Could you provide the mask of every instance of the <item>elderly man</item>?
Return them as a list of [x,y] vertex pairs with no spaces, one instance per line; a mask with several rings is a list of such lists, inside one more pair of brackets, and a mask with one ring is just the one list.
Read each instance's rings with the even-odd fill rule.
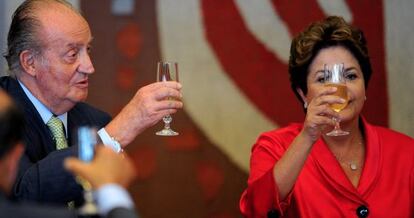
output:
[[21,4],[14,13],[8,36],[8,50],[5,56],[12,76],[0,78],[0,86],[10,94],[20,108],[24,109],[25,121],[27,125],[24,134],[24,139],[27,144],[27,148],[21,159],[17,179],[13,193],[17,198],[65,204],[74,200],[81,200],[81,189],[72,176],[64,170],[62,162],[65,157],[76,154],[76,148],[72,144],[71,140],[73,133],[79,126],[90,125],[98,127],[98,133],[104,144],[119,152],[133,140],[140,133],[157,122],[164,116],[175,112],[182,107],[181,96],[181,84],[174,82],[165,82],[151,84],[140,89],[118,115],[111,120],[109,115],[89,105],[81,102],[86,99],[88,92],[88,76],[95,72],[89,55],[90,45],[92,38],[91,31],[85,19],[64,0],[27,0]]
[[[18,162],[24,150],[21,140],[24,127],[24,120],[20,110],[17,109],[10,98],[5,92],[0,90],[0,196],[0,217],[67,217],[78,217],[76,211],[61,207],[42,206],[34,204],[20,203],[11,202],[6,199],[11,190],[15,179]],[[68,158],[65,162],[66,168],[88,180],[96,191],[98,209],[101,216],[110,217],[136,217],[132,201],[129,195],[122,186],[127,186],[131,181],[135,175],[132,163],[127,157],[122,157],[108,148],[98,147],[96,157],[89,165],[80,161],[75,158]]]

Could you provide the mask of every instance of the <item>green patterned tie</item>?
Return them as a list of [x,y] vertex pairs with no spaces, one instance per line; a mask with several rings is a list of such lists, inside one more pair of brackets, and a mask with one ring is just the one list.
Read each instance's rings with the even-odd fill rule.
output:
[[55,116],[52,116],[50,120],[47,123],[47,125],[51,131],[56,145],[56,149],[58,150],[63,149],[68,147],[67,142],[65,137],[64,128],[62,121]]

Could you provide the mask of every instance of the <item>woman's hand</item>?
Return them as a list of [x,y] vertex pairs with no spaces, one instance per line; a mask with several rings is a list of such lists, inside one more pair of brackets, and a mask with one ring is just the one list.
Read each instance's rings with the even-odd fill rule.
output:
[[332,118],[335,117],[339,119],[339,113],[336,112],[329,107],[329,104],[338,103],[345,103],[346,100],[334,95],[337,89],[336,87],[322,87],[317,95],[309,102],[302,132],[301,133],[310,138],[314,143],[318,139],[323,132],[326,126],[334,126],[335,124]]

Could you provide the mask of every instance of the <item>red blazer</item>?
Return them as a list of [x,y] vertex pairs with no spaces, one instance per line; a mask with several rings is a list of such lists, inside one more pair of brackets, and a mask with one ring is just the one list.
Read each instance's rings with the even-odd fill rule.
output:
[[285,217],[356,217],[356,210],[363,205],[369,210],[369,217],[414,217],[414,139],[407,136],[385,128],[374,126],[362,120],[364,128],[366,141],[366,153],[364,166],[357,189],[352,185],[332,153],[321,138],[314,145],[310,154],[291,192],[283,202],[278,197],[278,188],[273,177],[273,168],[275,164],[281,157],[302,128],[302,124],[292,124],[284,128],[264,133],[260,136],[252,149],[248,186],[242,195],[240,202],[241,213],[247,217],[266,217],[269,212],[273,210]]

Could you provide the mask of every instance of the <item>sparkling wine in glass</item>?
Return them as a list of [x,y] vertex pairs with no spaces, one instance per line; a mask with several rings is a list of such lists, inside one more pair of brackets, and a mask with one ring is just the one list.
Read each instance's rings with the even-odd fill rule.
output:
[[[179,81],[178,74],[178,63],[176,62],[171,62],[159,61],[157,67],[157,81],[159,82],[172,81]],[[171,115],[168,115],[163,117],[164,127],[161,131],[156,132],[156,135],[163,136],[176,136],[180,134],[171,129],[170,125],[172,121],[172,119]],[[168,99],[171,100],[175,100],[173,99]]]
[[[92,127],[82,126],[78,128],[76,135],[78,148],[78,157],[81,161],[88,162],[92,161],[94,156],[95,150],[95,146],[97,143],[97,130]],[[77,175],[76,180],[82,187],[83,191],[85,203],[79,208],[80,215],[87,216],[94,215],[98,214],[98,210],[93,197],[92,187],[90,183],[85,179]]]
[[[339,63],[341,64],[336,64],[329,66],[325,64],[324,69],[325,86],[330,87],[336,87],[337,91],[332,95],[335,95],[346,100],[346,103],[338,103],[330,104],[330,106],[334,111],[339,112],[343,110],[347,106],[348,102],[347,89],[344,73],[345,72],[343,63]],[[335,122],[335,126],[334,129],[325,135],[332,136],[340,136],[347,135],[350,133],[345,131],[340,128],[340,121],[334,117],[332,118]]]

